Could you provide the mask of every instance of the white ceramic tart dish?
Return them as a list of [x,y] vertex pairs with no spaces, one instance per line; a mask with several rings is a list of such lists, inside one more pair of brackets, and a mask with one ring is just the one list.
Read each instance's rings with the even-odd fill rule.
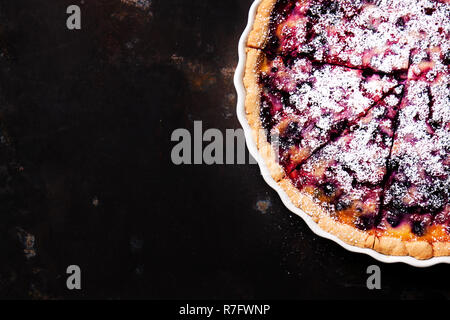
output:
[[349,251],[367,254],[380,261],[388,263],[401,262],[420,267],[450,262],[450,206],[448,202],[450,165],[449,26],[450,4],[447,0],[410,0],[408,5],[399,0],[374,1],[282,0],[257,0],[252,5],[247,26],[239,42],[239,61],[234,80],[238,95],[237,114],[245,133],[248,149],[259,164],[263,178],[279,195],[287,208],[302,218],[315,234],[336,242]]

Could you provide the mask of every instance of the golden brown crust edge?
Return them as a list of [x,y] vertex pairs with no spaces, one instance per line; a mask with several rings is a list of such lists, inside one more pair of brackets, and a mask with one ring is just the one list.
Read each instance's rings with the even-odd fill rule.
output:
[[247,46],[253,48],[264,48],[267,38],[269,29],[271,13],[277,1],[278,0],[262,0],[257,10],[252,30],[249,35],[247,42]]
[[246,115],[248,123],[252,130],[252,136],[258,149],[259,153],[263,158],[266,165],[273,179],[277,182],[281,180],[284,176],[284,171],[278,163],[276,157],[274,150],[268,142],[264,131],[262,127],[259,114],[261,90],[258,81],[258,69],[263,58],[263,53],[260,49],[246,48],[247,56],[244,80],[244,86],[246,90],[245,107]]
[[326,213],[323,208],[312,200],[310,196],[303,193],[293,186],[290,180],[286,178],[283,168],[278,164],[277,157],[271,145],[267,140],[266,135],[262,127],[259,114],[260,106],[261,88],[258,82],[260,64],[264,58],[264,53],[259,48],[263,47],[266,39],[271,12],[277,0],[263,0],[258,8],[253,27],[248,40],[246,51],[247,55],[244,79],[244,84],[246,91],[245,108],[247,120],[252,130],[252,134],[258,150],[272,177],[280,186],[289,197],[292,203],[312,217],[321,229],[336,236],[347,244],[363,248],[369,248],[386,255],[401,256],[411,256],[420,260],[430,259],[435,256],[450,256],[450,242],[405,241],[398,238],[386,236],[376,236],[372,233],[359,230],[349,225],[339,222]]
[[280,186],[286,193],[289,197],[292,203],[310,216],[318,225],[321,229],[337,237],[346,243],[361,248],[372,248],[375,241],[375,238],[373,234],[356,229],[347,224],[341,223],[333,218],[317,203],[308,195],[300,191],[294,186],[289,178],[285,178],[278,183]]
[[379,236],[376,237],[373,249],[382,254],[400,256],[411,256],[420,260],[425,260],[434,257],[450,256],[450,242],[437,241],[431,242],[420,240],[414,240],[406,241],[398,238],[387,236]]

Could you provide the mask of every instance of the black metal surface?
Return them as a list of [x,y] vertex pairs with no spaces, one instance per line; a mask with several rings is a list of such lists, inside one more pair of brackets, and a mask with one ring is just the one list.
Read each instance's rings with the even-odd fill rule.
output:
[[[54,0],[12,1],[0,0],[0,115],[4,133],[8,138],[1,144],[0,171],[0,298],[154,298],[294,298],[450,298],[448,266],[442,265],[419,270],[405,265],[384,265],[367,256],[351,253],[328,240],[316,237],[301,219],[291,214],[262,179],[256,165],[174,166],[170,159],[172,131],[177,128],[193,129],[193,121],[202,119],[204,128],[239,128],[235,113],[236,98],[232,78],[237,59],[237,41],[246,23],[250,0],[154,0],[150,1],[90,0],[81,1]],[[79,4],[82,11],[82,31],[69,31],[66,27],[66,7],[71,4]],[[82,268],[82,291],[69,291],[66,287],[66,267],[74,263]],[[382,291],[369,291],[366,287],[366,267],[377,263],[382,269]],[[267,211],[258,210],[257,201],[266,201]]]

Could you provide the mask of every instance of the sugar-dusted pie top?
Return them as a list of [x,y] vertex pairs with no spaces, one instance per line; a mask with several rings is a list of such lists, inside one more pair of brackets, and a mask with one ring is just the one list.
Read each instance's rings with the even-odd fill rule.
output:
[[448,1],[428,0],[418,0],[402,1],[398,0],[376,1],[305,1],[280,1],[273,16],[270,44],[266,47],[276,53],[293,56],[305,54],[318,61],[341,64],[352,67],[362,67],[388,73],[397,70],[406,70],[411,66],[411,72],[418,72],[417,65],[423,61],[431,61],[438,64],[433,67],[437,71],[446,69],[442,62],[448,60],[449,8]]
[[448,242],[450,238],[450,207],[448,199],[450,188],[450,91],[449,87],[450,33],[450,3],[446,0],[381,0],[377,1],[279,0],[271,13],[265,45],[260,47],[264,60],[259,64],[260,106],[260,121],[286,175],[298,190],[309,195],[337,221],[380,236],[387,235],[405,240],[417,239]]

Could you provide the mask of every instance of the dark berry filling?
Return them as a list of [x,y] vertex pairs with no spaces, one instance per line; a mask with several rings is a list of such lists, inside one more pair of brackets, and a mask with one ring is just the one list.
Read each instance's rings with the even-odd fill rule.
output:
[[363,215],[356,218],[355,226],[359,229],[365,231],[373,229],[375,226],[375,216],[371,215]]

